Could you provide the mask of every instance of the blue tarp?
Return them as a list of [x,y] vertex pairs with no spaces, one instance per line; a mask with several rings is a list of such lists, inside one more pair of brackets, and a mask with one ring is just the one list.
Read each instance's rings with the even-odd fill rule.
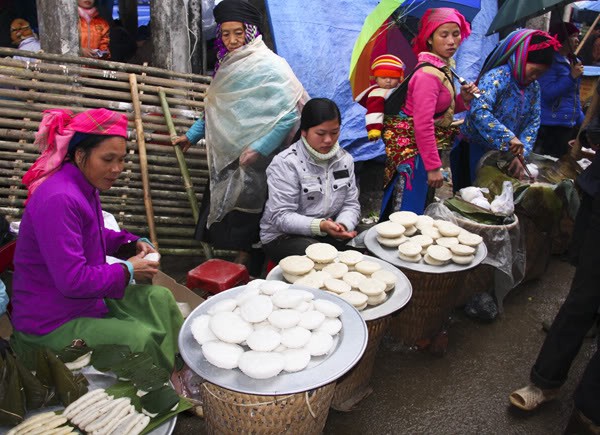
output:
[[365,19],[378,3],[377,0],[358,1],[354,0],[305,0],[301,1],[277,0],[265,0],[267,7],[276,52],[287,60],[311,97],[325,97],[334,100],[338,105],[343,117],[340,144],[352,154],[356,161],[368,160],[384,154],[383,142],[370,143],[367,139],[364,121],[365,109],[353,101],[348,76],[352,51]]
[[[378,4],[379,0],[366,0],[362,1],[350,0],[306,0],[299,2],[284,0],[265,0],[276,52],[287,60],[311,97],[326,97],[335,101],[341,109],[343,123],[340,144],[351,153],[356,161],[368,160],[385,155],[382,141],[369,142],[366,136],[364,119],[365,109],[353,101],[348,77],[350,61],[354,45],[366,17]],[[469,80],[476,78],[484,59],[497,42],[497,36],[483,37],[497,10],[496,0],[481,0],[482,9],[473,22],[474,33],[461,47],[457,55],[458,72]]]

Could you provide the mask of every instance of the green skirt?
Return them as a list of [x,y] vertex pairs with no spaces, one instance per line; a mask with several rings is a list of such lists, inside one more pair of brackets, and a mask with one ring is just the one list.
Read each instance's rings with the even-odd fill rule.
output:
[[178,336],[183,320],[181,313],[171,292],[164,287],[149,285],[131,285],[126,288],[123,299],[104,299],[109,311],[105,318],[94,318],[84,317],[71,320],[46,335],[33,335],[15,331],[11,339],[11,346],[24,362],[30,361],[32,353],[38,348],[45,347],[58,351],[70,345],[74,339],[82,339],[90,347],[107,344],[126,345],[134,352],[144,351],[152,357],[156,365],[172,371],[176,354],[178,350]]

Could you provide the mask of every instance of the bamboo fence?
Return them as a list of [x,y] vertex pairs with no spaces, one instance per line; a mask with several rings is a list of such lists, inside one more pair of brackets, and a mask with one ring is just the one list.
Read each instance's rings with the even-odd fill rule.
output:
[[[151,67],[44,53],[34,53],[0,47],[0,56],[26,56],[38,60],[26,62],[0,57],[0,179],[0,213],[12,221],[21,219],[28,190],[21,183],[21,178],[40,153],[33,143],[44,110],[52,108],[65,108],[77,113],[88,109],[102,107],[123,113],[128,117],[127,163],[121,177],[110,190],[101,194],[103,209],[113,214],[121,226],[135,233],[147,236],[153,226],[161,253],[180,255],[205,255],[201,244],[193,239],[197,211],[190,208],[190,194],[199,202],[207,185],[208,171],[204,144],[190,148],[184,156],[189,170],[185,181],[180,168],[181,163],[171,142],[173,134],[183,134],[203,112],[205,92],[210,82],[210,77],[182,73]],[[170,109],[170,127],[166,122],[161,104]],[[152,203],[153,215],[149,226],[148,217],[148,200]],[[143,171],[147,171],[147,190],[149,197],[145,199],[143,186],[146,182]],[[134,116],[134,100],[139,103],[139,117]],[[145,143],[146,156],[141,158],[139,145]],[[131,91],[130,74],[137,84],[137,90]]]

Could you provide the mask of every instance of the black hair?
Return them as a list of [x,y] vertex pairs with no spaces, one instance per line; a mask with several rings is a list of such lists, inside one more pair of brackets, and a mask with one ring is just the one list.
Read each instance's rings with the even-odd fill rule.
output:
[[583,146],[590,147],[594,145],[600,144],[600,118],[596,117],[581,131],[579,137],[580,141]]
[[300,130],[305,131],[326,121],[337,120],[341,126],[341,114],[336,103],[329,99],[325,98],[313,98],[306,103],[302,111],[300,125]]
[[[546,65],[552,65],[555,51],[553,47],[550,46],[545,48],[528,52],[527,59],[527,63],[532,63]],[[543,35],[532,35],[530,42],[530,46],[541,43],[548,40],[548,37]]]
[[101,142],[114,137],[122,138],[122,136],[114,135],[103,135],[91,134],[76,132],[69,144],[67,155],[70,161],[75,162],[75,156],[78,149],[82,150],[83,156],[81,163],[84,165],[91,153],[93,149],[97,147]]

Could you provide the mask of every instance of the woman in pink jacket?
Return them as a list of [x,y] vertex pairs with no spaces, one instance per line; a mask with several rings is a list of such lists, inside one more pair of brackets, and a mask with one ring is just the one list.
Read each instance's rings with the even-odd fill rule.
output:
[[454,67],[453,57],[462,40],[470,34],[470,25],[457,10],[449,8],[428,9],[420,21],[418,34],[413,41],[413,49],[418,57],[418,63],[409,79],[405,103],[399,113],[385,116],[383,138],[386,145],[385,192],[382,207],[382,218],[387,217],[392,211],[406,210],[422,214],[426,205],[429,190],[441,187],[443,183],[439,150],[449,146],[456,131],[451,125],[455,112],[464,111],[478,89],[474,84],[463,85],[458,94],[455,89],[450,68]]

